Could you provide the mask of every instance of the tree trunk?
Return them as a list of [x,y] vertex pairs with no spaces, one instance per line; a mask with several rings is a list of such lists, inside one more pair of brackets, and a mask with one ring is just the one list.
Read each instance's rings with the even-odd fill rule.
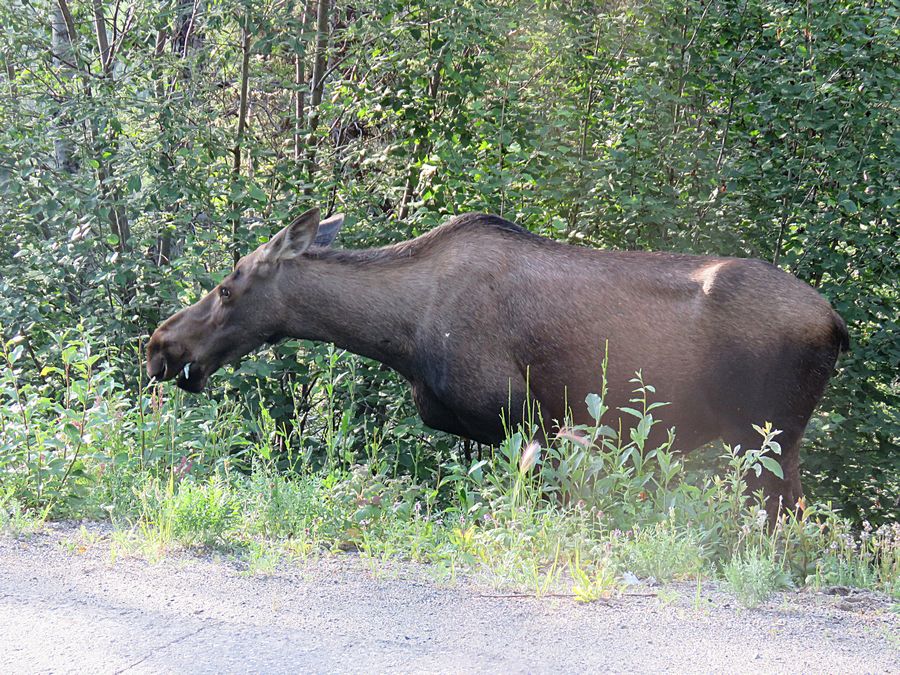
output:
[[[419,164],[431,151],[431,141],[423,141],[416,137],[411,159],[408,168],[404,191],[398,210],[397,218],[402,221],[406,219],[409,213],[410,205],[415,195],[415,189],[419,181]],[[437,111],[438,95],[441,83],[441,71],[446,51],[446,46],[438,54],[433,70],[429,79],[426,95],[432,102],[432,121],[437,119]]]
[[101,61],[101,68],[104,76],[108,76],[111,67],[112,59],[105,23],[105,17],[103,11],[102,0],[93,0],[93,9],[94,13],[96,34]]
[[[120,190],[115,184],[114,165],[103,156],[107,154],[107,148],[104,148],[95,123],[92,129],[96,158],[99,163],[98,176],[101,199],[108,207],[111,230],[118,240],[117,248],[120,254],[124,253],[129,249],[130,227]],[[112,54],[107,34],[105,19],[101,0],[93,0],[94,19],[98,50],[101,58],[101,70],[104,78],[110,78],[112,69]],[[117,144],[114,137],[110,139],[110,156],[114,156],[117,149]],[[64,0],[61,0],[60,5],[65,5]],[[126,295],[130,295],[130,291],[126,290]]]
[[10,59],[9,54],[4,54],[4,70],[7,81],[9,84],[9,94],[14,99],[18,99],[18,91],[16,83],[16,71],[15,66]]
[[[5,79],[8,85],[7,89],[8,91],[7,95],[12,103],[18,107],[18,92],[16,84],[16,69],[8,53],[3,53],[3,71]],[[0,165],[0,187],[11,179],[12,173],[10,167],[4,165]]]
[[305,106],[306,92],[304,88],[306,83],[305,64],[306,59],[307,31],[309,23],[313,13],[314,0],[307,0],[301,20],[301,38],[299,42],[298,52],[295,56],[295,92],[294,101],[295,105],[294,134],[294,160],[298,165],[302,158]]
[[[167,88],[163,74],[158,64],[164,52],[168,37],[166,28],[161,28],[157,33],[154,54],[154,65],[151,77],[154,83],[156,97],[160,110],[158,117],[160,129],[160,135],[161,149],[159,159],[162,176],[167,177],[171,176],[172,163],[171,159],[172,149],[164,122],[162,110],[164,106]],[[166,226],[164,230],[157,235],[155,258],[154,262],[158,267],[170,264],[172,249],[172,233],[170,227]],[[163,211],[169,211],[168,205],[162,205]]]
[[[50,18],[52,33],[51,40],[52,56],[54,65],[59,66],[58,70],[60,79],[68,83],[72,79],[73,73],[71,68],[63,66],[63,62],[70,64],[74,63],[74,55],[67,25],[62,8],[59,4],[52,6]],[[72,139],[72,119],[64,113],[58,113],[56,121],[57,136],[54,140],[54,152],[56,168],[64,173],[73,174],[78,170],[78,163],[75,157],[74,146]]]
[[[241,42],[242,58],[241,66],[238,123],[236,134],[236,142],[233,152],[233,165],[232,170],[234,181],[240,177],[242,161],[242,144],[244,139],[248,106],[249,82],[249,69],[250,47],[251,42],[249,30],[249,16],[245,15],[241,31],[242,38]],[[240,258],[239,234],[240,222],[240,216],[238,212],[238,207],[235,203],[233,207],[233,214],[231,235],[232,255],[235,266]]]
[[318,0],[317,4],[316,39],[316,50],[311,82],[311,92],[307,155],[307,171],[309,184],[306,189],[306,195],[312,194],[314,177],[316,170],[316,145],[315,134],[318,126],[319,108],[323,97],[324,85],[324,76],[327,63],[326,58],[330,5],[329,0]]
[[[152,78],[155,84],[157,102],[161,111],[168,103],[167,96],[174,93],[180,87],[186,100],[191,100],[193,93],[191,87],[195,78],[191,60],[193,55],[204,46],[204,37],[199,25],[199,16],[202,11],[200,0],[179,0],[176,17],[171,28],[163,28],[158,31],[154,53],[155,63],[159,64],[167,50],[167,42],[172,53],[181,59],[181,67],[168,77],[157,64]],[[179,145],[184,148],[188,144],[173,138],[171,128],[160,113],[159,122],[161,138],[160,161],[163,176],[170,178],[173,166],[172,159]],[[157,237],[155,262],[157,266],[168,265],[177,251],[179,239],[177,230],[168,224]],[[163,211],[170,212],[175,210],[167,205],[162,205]]]

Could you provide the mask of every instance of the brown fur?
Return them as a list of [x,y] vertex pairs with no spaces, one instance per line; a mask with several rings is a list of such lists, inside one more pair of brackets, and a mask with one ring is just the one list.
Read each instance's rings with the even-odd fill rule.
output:
[[719,437],[746,447],[759,445],[750,424],[771,421],[782,433],[784,481],[766,473],[758,485],[791,507],[801,495],[798,469],[799,441],[848,337],[843,322],[814,288],[762,261],[659,253],[598,251],[543,239],[495,216],[467,213],[414,240],[378,249],[352,251],[310,246],[319,214],[310,212],[244,259],[223,283],[230,297],[222,298],[218,289],[159,326],[148,346],[148,372],[161,379],[175,378],[186,362],[194,363],[189,378],[179,376],[179,386],[198,392],[220,364],[244,355],[265,341],[287,336],[326,341],[390,365],[410,382],[417,407],[427,425],[489,444],[502,439],[501,411],[516,420],[527,397],[539,403],[545,420],[563,421],[567,400],[578,423],[588,421],[583,398],[600,389],[600,366],[605,344],[609,345],[609,404],[614,408],[630,402],[633,372],[641,368],[645,381],[657,387],[657,400],[672,402],[655,412],[665,427],[676,425],[678,447],[686,451]]

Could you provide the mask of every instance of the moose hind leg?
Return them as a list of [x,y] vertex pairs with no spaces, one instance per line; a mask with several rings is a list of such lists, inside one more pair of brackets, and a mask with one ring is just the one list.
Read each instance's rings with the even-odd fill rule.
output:
[[[766,453],[781,465],[782,478],[763,466],[759,475],[752,469],[744,476],[747,487],[748,496],[753,495],[762,490],[769,522],[773,523],[779,514],[789,510],[794,512],[798,507],[798,503],[803,495],[799,469],[799,453],[803,432],[803,426],[799,429],[784,430],[772,440],[780,443],[781,455]],[[742,432],[725,439],[733,446],[739,443],[743,451],[760,448],[763,438],[748,425],[749,433]]]
[[783,479],[766,469],[758,477],[752,470],[746,480],[751,491],[762,489],[766,498],[766,507],[771,523],[779,512],[796,509],[802,494],[799,471],[800,444],[808,422],[823,393],[835,362],[837,346],[825,343],[817,345],[783,345],[766,367],[755,366],[753,357],[744,359],[744,365],[733,373],[738,376],[729,381],[746,383],[743,388],[722,392],[727,430],[723,435],[725,441],[732,444],[739,443],[745,448],[759,448],[762,438],[751,426],[769,421],[782,432],[773,439],[781,446],[781,456],[771,455],[782,467]]

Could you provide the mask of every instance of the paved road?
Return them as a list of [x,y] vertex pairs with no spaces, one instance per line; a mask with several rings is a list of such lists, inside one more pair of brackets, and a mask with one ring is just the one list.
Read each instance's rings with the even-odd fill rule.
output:
[[631,597],[605,604],[580,605],[567,598],[494,597],[500,594],[471,584],[437,585],[413,565],[393,565],[373,575],[372,566],[353,555],[327,556],[265,576],[243,575],[237,563],[185,555],[154,564],[138,559],[110,559],[108,544],[101,541],[83,550],[64,543],[79,538],[76,530],[60,526],[24,541],[0,534],[0,673],[61,672],[98,673],[347,672],[761,672],[900,673],[900,619],[885,599],[870,595],[843,597],[813,593],[787,594],[755,611],[735,609],[725,593],[706,589],[701,608],[696,610],[692,589],[683,588],[679,597]]

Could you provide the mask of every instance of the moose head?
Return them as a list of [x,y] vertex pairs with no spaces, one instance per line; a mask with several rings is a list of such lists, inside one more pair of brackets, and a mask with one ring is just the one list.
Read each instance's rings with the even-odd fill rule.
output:
[[267,242],[239,260],[232,272],[198,302],[177,312],[156,329],[147,345],[147,368],[149,376],[158,380],[176,379],[177,386],[192,393],[201,392],[210,376],[224,364],[235,361],[265,343],[275,343],[284,335],[285,275],[302,274],[303,254],[311,247],[326,247],[331,244],[343,224],[344,215],[335,215],[321,222],[319,209],[315,208],[301,215]]

